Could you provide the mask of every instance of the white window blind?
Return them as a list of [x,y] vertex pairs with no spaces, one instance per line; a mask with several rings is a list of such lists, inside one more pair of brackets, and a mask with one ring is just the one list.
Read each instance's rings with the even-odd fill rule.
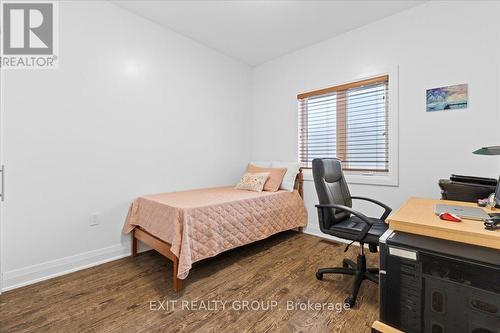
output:
[[389,164],[388,143],[388,76],[378,77],[306,93],[298,95],[299,111],[299,160],[304,167],[311,167],[311,163],[314,158],[338,158],[342,161],[343,169],[349,171],[376,173],[387,173]]

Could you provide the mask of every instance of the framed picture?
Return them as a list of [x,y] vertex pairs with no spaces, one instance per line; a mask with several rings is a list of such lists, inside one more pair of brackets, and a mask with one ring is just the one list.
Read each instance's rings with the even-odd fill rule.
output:
[[453,110],[467,108],[468,106],[468,84],[458,84],[460,85],[455,85],[437,88],[429,89],[426,92],[426,111],[430,112],[446,110]]

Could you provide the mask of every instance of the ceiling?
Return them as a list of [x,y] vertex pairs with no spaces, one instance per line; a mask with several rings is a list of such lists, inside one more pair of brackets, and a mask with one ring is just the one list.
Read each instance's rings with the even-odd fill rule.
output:
[[258,65],[275,58],[391,15],[425,2],[408,0],[368,1],[355,0],[347,1],[211,1],[123,1],[112,1],[119,6],[230,56],[251,65]]

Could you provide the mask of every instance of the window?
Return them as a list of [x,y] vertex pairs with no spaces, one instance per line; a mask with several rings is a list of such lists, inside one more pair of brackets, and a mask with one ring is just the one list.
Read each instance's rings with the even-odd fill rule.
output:
[[343,169],[352,173],[387,174],[389,170],[388,92],[389,76],[386,75],[365,80],[319,90],[298,95],[299,111],[299,160],[304,167],[311,167],[311,163],[314,158],[339,158],[342,162]]

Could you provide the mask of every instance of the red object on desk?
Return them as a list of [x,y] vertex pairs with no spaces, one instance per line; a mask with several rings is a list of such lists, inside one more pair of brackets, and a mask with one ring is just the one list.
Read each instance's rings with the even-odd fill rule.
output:
[[461,222],[462,220],[461,218],[453,214],[446,212],[439,214],[440,219],[448,221],[457,222]]

